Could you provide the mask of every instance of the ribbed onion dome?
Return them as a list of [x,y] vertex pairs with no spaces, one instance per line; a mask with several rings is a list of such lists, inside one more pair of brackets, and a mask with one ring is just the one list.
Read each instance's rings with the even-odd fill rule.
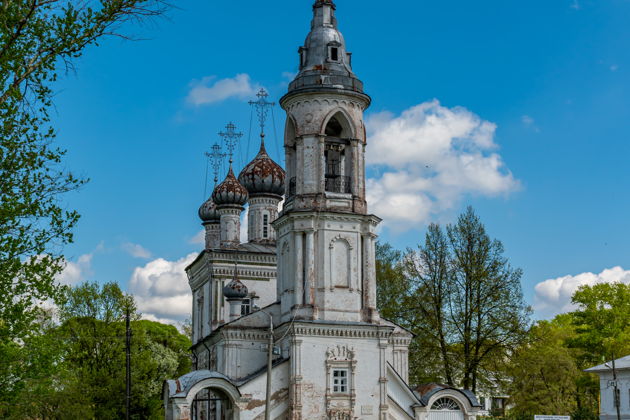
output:
[[234,279],[223,288],[223,295],[228,299],[245,299],[248,295],[248,289],[235,275]]
[[226,205],[243,205],[247,202],[248,196],[248,192],[246,188],[241,185],[234,175],[231,165],[228,174],[223,182],[216,187],[212,195],[212,199],[217,206]]
[[215,222],[216,223],[220,221],[220,215],[216,209],[216,205],[211,196],[208,200],[203,203],[199,209],[198,214],[203,223],[211,223]]
[[260,150],[258,154],[241,172],[239,176],[239,181],[248,191],[250,195],[261,194],[272,194],[282,196],[285,190],[285,171],[275,162],[271,159],[267,153],[263,142],[261,142]]

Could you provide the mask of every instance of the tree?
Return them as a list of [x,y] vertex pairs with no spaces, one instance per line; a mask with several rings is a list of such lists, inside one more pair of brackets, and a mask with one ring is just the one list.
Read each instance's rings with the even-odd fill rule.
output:
[[376,255],[377,307],[382,317],[404,326],[407,322],[400,310],[402,300],[406,295],[409,288],[409,283],[403,272],[402,257],[402,253],[394,249],[390,244],[377,242],[376,245]]
[[25,343],[32,360],[27,359],[22,363],[32,363],[36,368],[27,368],[28,376],[23,375],[13,391],[0,407],[0,417],[10,419],[34,418],[61,419],[74,417],[83,418],[125,418],[125,313],[129,308],[133,319],[131,323],[132,334],[131,347],[132,388],[131,419],[163,419],[162,400],[162,385],[165,379],[179,376],[191,370],[191,362],[188,349],[192,343],[187,337],[179,333],[175,327],[145,320],[140,320],[132,297],[123,293],[116,284],[111,283],[100,286],[88,283],[68,290],[59,312],[60,324],[54,324],[49,319],[42,325],[43,333]]
[[565,344],[576,334],[570,316],[561,315],[550,321],[540,321],[530,330],[527,342],[518,348],[513,355],[508,369],[511,379],[509,389],[510,401],[514,413],[526,417],[538,414],[573,415],[576,410],[577,382],[581,374],[577,366],[574,352]]
[[462,386],[475,392],[480,378],[484,371],[497,371],[496,363],[501,364],[524,339],[529,325],[530,308],[524,303],[520,281],[523,272],[519,269],[513,269],[504,255],[504,249],[501,241],[489,239],[484,226],[472,208],[468,207],[455,224],[447,226],[451,257],[450,287],[448,292],[450,321],[456,332],[456,341],[461,347],[462,366],[461,377]]
[[621,283],[603,283],[590,286],[582,286],[573,294],[572,301],[579,309],[573,312],[574,322],[579,334],[571,345],[585,350],[584,364],[596,364],[601,363],[603,359],[609,360],[614,357],[620,357],[630,353],[630,285]]
[[[411,299],[408,299],[407,311],[412,318],[412,328],[419,338],[416,343],[421,345],[424,353],[431,353],[433,357],[422,357],[424,368],[418,372],[418,363],[412,363],[414,379],[421,381],[440,380],[454,386],[454,362],[455,358],[452,352],[453,329],[448,319],[449,315],[448,301],[449,297],[450,256],[447,239],[441,227],[436,224],[431,224],[428,228],[423,246],[419,246],[417,251],[408,250],[405,259],[405,267],[406,273],[412,285]],[[429,370],[428,362],[434,362],[434,368]],[[434,369],[438,366],[442,367],[438,370]]]
[[[160,0],[0,0],[0,351],[8,350],[11,341],[25,339],[38,315],[36,304],[42,301],[59,299],[62,291],[54,281],[64,265],[62,254],[63,246],[72,241],[72,231],[79,218],[77,212],[65,209],[61,201],[64,194],[80,187],[85,181],[64,169],[62,161],[65,152],[54,146],[55,132],[48,113],[53,103],[53,86],[61,71],[67,71],[88,46],[95,45],[102,37],[114,35],[123,36],[122,25],[162,14],[167,6]],[[1,360],[8,354],[0,354]]]
[[433,224],[428,227],[424,243],[415,250],[408,250],[403,259],[403,272],[399,271],[396,251],[381,245],[381,252],[377,253],[377,280],[380,285],[378,301],[380,310],[392,320],[412,331],[415,335],[411,345],[410,376],[414,381],[441,381],[476,391],[480,381],[495,385],[510,355],[523,341],[529,326],[530,309],[524,302],[520,286],[521,270],[512,268],[504,254],[504,250],[500,241],[490,239],[481,222],[470,206],[455,225],[448,225],[445,232],[439,225]]

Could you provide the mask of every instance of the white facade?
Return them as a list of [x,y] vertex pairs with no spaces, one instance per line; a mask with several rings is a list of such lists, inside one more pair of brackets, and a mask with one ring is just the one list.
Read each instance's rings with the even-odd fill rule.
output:
[[[613,363],[610,361],[606,363],[586,370],[586,372],[591,372],[597,374],[600,379],[600,420],[617,420],[617,408],[615,404],[615,382],[612,369]],[[624,420],[630,419],[630,355],[615,360],[616,382],[618,395],[620,418]]]
[[[300,71],[279,103],[287,114],[284,144],[286,153],[286,178],[264,152],[264,142],[258,155],[238,177],[247,190],[230,175],[213,193],[220,216],[220,246],[216,249],[216,216],[211,202],[204,203],[200,212],[209,233],[205,251],[187,270],[193,292],[193,352],[196,356],[195,371],[165,385],[164,392],[167,419],[262,419],[266,411],[267,345],[272,324],[274,347],[269,410],[271,419],[376,419],[473,420],[480,406],[471,393],[436,385],[421,392],[409,388],[408,381],[408,350],[412,334],[379,316],[376,306],[375,246],[378,217],[369,214],[365,198],[365,153],[367,142],[363,113],[372,100],[363,92],[363,83],[352,73],[351,58],[337,24],[333,0],[316,0],[311,30],[300,52]],[[225,222],[236,220],[248,194],[250,243],[241,244],[233,227]],[[278,196],[278,186],[285,188],[284,205],[279,215],[273,207],[283,198]],[[261,309],[257,311],[250,300],[255,296]]]

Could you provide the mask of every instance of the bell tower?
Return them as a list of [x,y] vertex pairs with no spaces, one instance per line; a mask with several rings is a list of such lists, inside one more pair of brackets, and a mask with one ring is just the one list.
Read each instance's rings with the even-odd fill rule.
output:
[[319,320],[362,322],[376,322],[375,265],[375,229],[380,219],[367,213],[365,194],[365,158],[366,136],[363,114],[370,104],[370,97],[363,92],[363,84],[352,71],[351,53],[347,52],[345,40],[338,29],[334,3],[330,0],[317,0],[313,7],[313,19],[304,46],[299,48],[300,72],[290,84],[288,93],[281,99],[280,104],[287,114],[285,141],[287,184],[284,207],[279,219],[274,223],[278,236],[278,295],[282,304],[283,319],[297,318]]

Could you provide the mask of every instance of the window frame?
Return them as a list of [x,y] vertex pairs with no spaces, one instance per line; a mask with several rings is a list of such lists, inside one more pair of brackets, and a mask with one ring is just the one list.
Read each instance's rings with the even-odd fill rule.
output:
[[[333,395],[346,395],[350,393],[350,372],[349,368],[333,367],[331,373],[331,381],[330,388]],[[335,375],[338,373],[343,375]]]

